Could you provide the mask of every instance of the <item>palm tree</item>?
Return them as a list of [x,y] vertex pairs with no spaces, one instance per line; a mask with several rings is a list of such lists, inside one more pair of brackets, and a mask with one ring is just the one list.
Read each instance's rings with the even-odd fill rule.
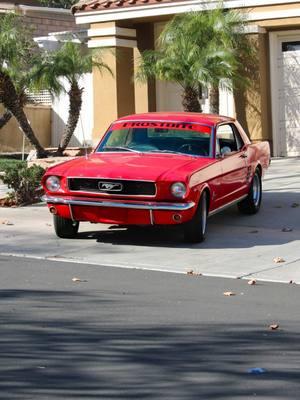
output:
[[69,87],[68,92],[69,102],[69,107],[68,120],[59,145],[56,154],[61,156],[68,145],[76,127],[79,119],[82,102],[82,95],[84,88],[79,85],[80,78],[86,73],[91,72],[93,66],[97,67],[101,72],[104,69],[110,72],[109,68],[102,60],[99,51],[93,54],[83,47],[80,43],[76,43],[71,41],[66,41],[61,48],[54,52],[50,53],[46,53],[36,65],[31,76],[33,84],[36,90],[45,89],[49,90],[54,95],[58,95],[66,90],[63,83],[63,78],[68,81]]
[[210,88],[209,98],[210,98],[210,111],[214,113],[219,113],[219,90],[220,86],[224,86],[231,90],[239,88],[240,89],[248,87],[251,85],[251,81],[247,75],[248,65],[254,66],[257,62],[257,50],[251,41],[250,36],[245,34],[246,19],[246,15],[236,11],[230,10],[225,11],[220,7],[216,9],[215,14],[214,34],[220,45],[232,52],[234,61],[231,72],[232,73],[231,82],[226,81],[226,76],[222,79],[217,79],[212,84]]
[[12,115],[10,111],[9,110],[5,110],[3,114],[0,117],[0,130],[9,122],[12,117]]
[[[215,99],[218,95],[218,89],[220,82],[230,87],[230,81],[238,77],[239,63],[234,46],[235,42],[232,35],[233,25],[237,31],[242,19],[233,11],[224,11],[221,6],[211,11],[193,12],[174,17],[166,26],[159,38],[157,51],[145,51],[141,58],[137,78],[144,80],[148,78],[155,78],[161,80],[175,82],[183,88],[182,103],[185,111],[201,112],[201,107],[199,101],[199,87],[211,87],[211,98],[215,101],[213,111],[218,112],[218,103]],[[213,96],[214,91],[217,96]]]
[[[30,31],[25,26],[21,18],[12,14],[8,14],[1,17],[0,32],[0,101],[6,110],[16,118],[23,132],[29,141],[35,147],[39,157],[43,157],[47,154],[45,150],[41,145],[35,135],[24,111],[24,106],[26,102],[26,89],[29,77],[29,72],[35,60],[38,56],[36,45],[32,39]],[[10,116],[6,113],[6,119]]]

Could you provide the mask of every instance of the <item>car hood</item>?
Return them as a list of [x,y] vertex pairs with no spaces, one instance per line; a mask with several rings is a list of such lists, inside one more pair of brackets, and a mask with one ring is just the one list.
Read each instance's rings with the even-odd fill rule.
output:
[[163,153],[165,154],[125,153],[107,153],[97,154],[95,153],[87,157],[81,157],[61,164],[53,167],[47,171],[47,175],[53,174],[70,177],[81,177],[117,179],[147,180],[151,181],[168,180],[186,180],[192,173],[209,165],[215,162],[215,159],[207,158],[194,157],[187,155]]

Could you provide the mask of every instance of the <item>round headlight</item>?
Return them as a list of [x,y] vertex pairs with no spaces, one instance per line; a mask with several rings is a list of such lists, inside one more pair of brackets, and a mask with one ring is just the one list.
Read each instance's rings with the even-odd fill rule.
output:
[[48,190],[52,192],[55,192],[59,190],[60,188],[60,178],[56,176],[51,176],[47,178],[45,183]]
[[174,197],[179,198],[184,198],[184,195],[185,197],[187,191],[186,186],[185,184],[180,182],[175,182],[177,183],[172,184],[171,188],[171,192]]

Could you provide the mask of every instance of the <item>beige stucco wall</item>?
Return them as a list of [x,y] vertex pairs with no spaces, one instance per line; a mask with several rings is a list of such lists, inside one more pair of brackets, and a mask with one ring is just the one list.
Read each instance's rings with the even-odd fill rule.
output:
[[133,76],[134,72],[133,55],[133,49],[129,48],[119,48],[106,49],[103,53],[103,60],[109,67],[112,73],[101,71],[95,66],[93,72],[94,102],[94,118],[93,141],[97,143],[111,123],[118,118],[135,112],[135,96]]
[[235,100],[236,116],[253,141],[267,140],[272,141],[270,95],[269,68],[268,45],[268,36],[265,34],[250,35],[253,45],[257,50],[257,59],[251,60],[251,63],[248,62],[247,73],[250,84],[250,86],[236,91],[234,95]]
[[[26,114],[37,137],[41,144],[45,147],[49,147],[51,142],[51,108],[47,106],[27,106],[25,109]],[[18,124],[14,117],[0,130],[0,152],[21,152],[23,144],[23,135],[19,128]],[[25,150],[27,151],[33,148],[26,139],[25,142]],[[0,105],[0,112],[2,116],[3,109]]]
[[[111,70],[112,74],[104,71],[100,71],[96,66],[93,71],[94,120],[93,137],[93,142],[97,143],[108,127],[114,120],[125,115],[150,111],[155,109],[155,94],[153,82],[146,83],[138,82],[134,79],[139,57],[144,49],[153,47],[153,24],[142,24],[139,26],[134,26],[136,29],[138,48],[124,47],[115,47],[102,49],[102,61],[107,64]],[[116,23],[105,23],[101,24],[92,24],[91,29],[107,28],[116,27]],[[91,41],[99,39],[95,36]],[[128,22],[127,27],[133,28]]]

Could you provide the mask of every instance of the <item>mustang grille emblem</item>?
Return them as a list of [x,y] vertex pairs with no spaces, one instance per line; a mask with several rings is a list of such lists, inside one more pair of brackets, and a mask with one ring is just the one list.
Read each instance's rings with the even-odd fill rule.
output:
[[123,187],[124,186],[120,183],[107,182],[103,182],[99,181],[98,184],[98,188],[99,190],[104,192],[109,191],[113,191],[118,192],[122,191]]

